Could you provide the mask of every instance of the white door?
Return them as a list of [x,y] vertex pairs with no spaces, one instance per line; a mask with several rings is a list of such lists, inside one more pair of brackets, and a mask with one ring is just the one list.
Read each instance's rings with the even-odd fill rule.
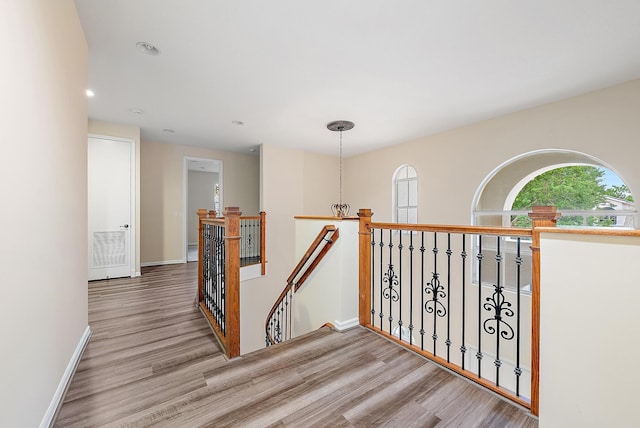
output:
[[130,247],[131,231],[131,162],[132,142],[95,138],[89,138],[88,143],[88,252],[88,279],[92,280],[131,276],[131,251]]

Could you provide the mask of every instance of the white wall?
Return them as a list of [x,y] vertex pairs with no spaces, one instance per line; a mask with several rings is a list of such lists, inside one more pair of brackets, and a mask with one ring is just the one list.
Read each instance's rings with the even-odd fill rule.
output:
[[325,219],[296,219],[296,239],[295,254],[296,262],[301,259],[311,244],[325,225],[335,225],[339,230],[339,236],[329,251],[313,273],[294,295],[293,302],[293,315],[294,337],[304,334],[319,328],[328,322],[340,329],[349,327],[358,324],[359,266],[358,262],[359,228],[359,220],[339,220],[329,218]]
[[640,233],[633,237],[620,237],[548,233],[542,235],[541,250],[540,415],[540,428],[569,427],[640,427],[640,414],[637,410],[638,389],[640,374],[637,368],[640,357],[640,312],[638,308],[640,297]]
[[0,3],[0,138],[1,152],[0,181],[2,238],[0,244],[0,427],[36,427],[43,421],[70,361],[87,328],[87,102],[85,93],[87,82],[87,47],[73,0],[22,0]]

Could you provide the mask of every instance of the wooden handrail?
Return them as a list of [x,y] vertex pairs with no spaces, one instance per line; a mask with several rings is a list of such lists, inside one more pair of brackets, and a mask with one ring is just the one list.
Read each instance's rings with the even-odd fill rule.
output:
[[[267,345],[279,342],[273,336],[270,331],[270,323],[282,303],[290,293],[296,292],[304,283],[322,260],[339,237],[339,229],[332,225],[325,225],[318,234],[287,279],[286,285],[276,300],[269,313],[266,319],[265,327]],[[323,242],[327,243],[317,252]],[[299,275],[299,280],[295,280]]]
[[369,228],[393,230],[436,232],[467,234],[473,234],[509,236],[515,237],[520,236],[532,236],[532,229],[505,227],[454,225],[417,224],[404,224],[392,223],[373,222],[369,223]]
[[[336,232],[337,230],[334,225],[325,225],[316,237],[287,279],[287,284],[290,284],[293,280],[300,272],[306,263],[316,250],[325,238],[326,235],[330,232]],[[334,244],[330,239],[329,244]]]

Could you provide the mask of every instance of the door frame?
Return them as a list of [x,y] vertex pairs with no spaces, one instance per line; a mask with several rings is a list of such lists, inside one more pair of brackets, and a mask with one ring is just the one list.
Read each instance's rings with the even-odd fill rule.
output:
[[136,205],[136,139],[118,137],[107,135],[89,133],[88,138],[108,140],[128,143],[130,146],[130,217],[129,256],[130,277],[135,277],[141,275],[136,272],[136,244],[137,228]]
[[182,262],[187,263],[188,243],[188,215],[189,217],[188,208],[188,161],[215,162],[219,164],[218,181],[220,189],[220,210],[222,211],[224,206],[223,199],[224,201],[223,168],[224,162],[220,159],[203,158],[188,156],[183,156],[183,236],[183,258]]

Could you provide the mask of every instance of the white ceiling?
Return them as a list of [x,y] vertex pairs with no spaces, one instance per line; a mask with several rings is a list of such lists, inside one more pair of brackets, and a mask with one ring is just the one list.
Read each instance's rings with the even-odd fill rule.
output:
[[[640,77],[640,0],[414,0],[306,0],[75,0],[89,46],[89,85],[96,95],[89,100],[89,116],[94,119],[140,126],[144,140],[202,146],[244,152],[266,143],[332,154],[338,153],[338,135],[326,129],[326,123],[340,119],[355,121],[356,127],[344,134],[345,156],[401,142]],[[154,45],[161,51],[159,56],[144,55],[135,46],[140,40]],[[242,126],[233,125],[232,120],[245,122]]]

